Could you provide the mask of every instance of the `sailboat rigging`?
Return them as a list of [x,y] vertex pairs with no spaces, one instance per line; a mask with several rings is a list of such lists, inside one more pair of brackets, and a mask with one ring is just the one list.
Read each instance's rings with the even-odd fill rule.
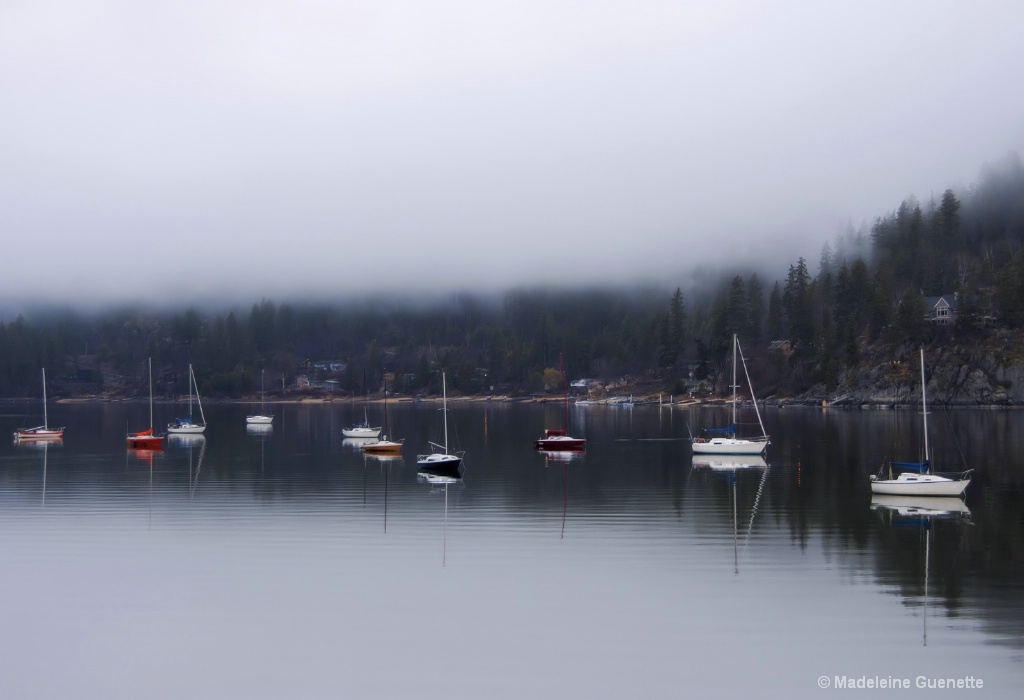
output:
[[[363,373],[364,413],[364,421],[342,430],[343,437],[357,439],[374,439],[379,437],[381,433],[381,426],[373,427],[369,423],[366,405],[368,398],[366,375],[365,369]],[[386,380],[385,382],[385,402],[386,400]]]
[[432,450],[430,454],[422,454],[417,456],[417,464],[420,469],[431,470],[453,471],[458,470],[463,460],[464,452],[449,453],[448,440],[446,385],[445,373],[442,373],[443,406],[442,410],[444,425],[444,444],[442,445],[433,442],[429,443]]
[[30,441],[61,440],[63,436],[64,428],[49,429],[48,425],[45,368],[42,368],[42,392],[43,414],[44,421],[42,425],[38,427],[17,429],[14,433],[14,437],[15,441]]
[[[889,462],[888,474],[885,473],[885,464],[878,473],[870,477],[872,493],[877,494],[912,496],[960,496],[970,482],[970,474],[973,470],[969,469],[953,477],[948,477],[932,472],[928,438],[927,407],[924,356],[923,347],[920,353],[923,429],[924,435],[924,458],[922,462]],[[893,479],[893,470],[901,472]]]
[[[724,428],[705,428],[704,432],[710,437],[699,436],[692,439],[692,449],[694,454],[758,455],[763,453],[770,442],[762,421],[750,378],[737,335],[733,334],[732,368],[732,404],[731,425]],[[738,358],[742,365],[762,435],[757,437],[745,438],[736,437],[736,414],[738,401],[737,390],[737,362]]]
[[[364,453],[372,455],[396,455],[400,453],[403,445],[404,439],[394,440],[389,439],[388,432],[389,431],[387,401],[387,384],[385,379],[384,390],[384,433],[382,438],[378,440],[372,440],[361,445],[361,449]],[[380,428],[376,428],[377,434],[380,435]],[[348,434],[343,431],[343,434]]]
[[261,408],[260,413],[256,414],[248,415],[246,419],[247,424],[258,424],[268,425],[272,423],[273,419],[273,415],[266,412],[265,401],[265,370],[261,370]]
[[[189,412],[187,418],[178,418],[168,424],[167,429],[168,434],[189,434],[194,435],[203,433],[206,427],[206,422],[192,365],[189,363]],[[200,413],[201,423],[195,423],[193,420],[192,407],[192,396],[193,386],[195,389],[195,395],[198,405]]]
[[152,363],[151,358],[148,359],[149,377],[149,412],[150,426],[147,430],[134,433],[128,433],[127,438],[127,443],[129,447],[139,450],[163,450],[163,436],[155,435],[153,429],[153,400],[152,377]]

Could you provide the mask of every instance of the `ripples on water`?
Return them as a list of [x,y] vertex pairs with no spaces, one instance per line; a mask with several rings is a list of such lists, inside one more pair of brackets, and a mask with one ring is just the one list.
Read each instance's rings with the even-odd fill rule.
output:
[[[561,410],[530,405],[454,404],[451,416],[467,458],[463,479],[449,484],[416,475],[415,456],[437,432],[435,405],[393,406],[392,430],[406,439],[405,456],[395,461],[365,457],[340,431],[355,416],[350,404],[280,406],[272,431],[246,431],[244,407],[213,405],[205,439],[169,442],[162,454],[126,453],[123,426],[148,410],[140,404],[53,405],[50,418],[68,426],[64,443],[47,447],[0,445],[0,556],[4,585],[0,681],[4,697],[548,697],[821,696],[817,678],[823,676],[982,677],[995,697],[1020,693],[1024,667],[1022,467],[1021,413],[984,411],[950,413],[932,441],[939,458],[959,469],[960,453],[978,469],[963,511],[918,519],[872,502],[866,476],[885,460],[911,454],[921,440],[915,412],[780,410],[766,416],[773,439],[765,464],[736,470],[692,462],[686,432],[718,418],[709,410],[587,407],[573,410],[573,431],[588,437],[588,453],[568,460],[533,452],[532,443],[546,425],[559,425]],[[7,435],[25,421],[9,407],[0,420]],[[170,419],[176,407],[161,405],[156,423]]]

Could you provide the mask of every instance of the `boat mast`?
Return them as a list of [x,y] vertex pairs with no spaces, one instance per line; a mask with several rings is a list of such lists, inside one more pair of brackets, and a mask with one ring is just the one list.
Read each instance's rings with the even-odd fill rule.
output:
[[926,399],[925,373],[923,347],[920,350],[921,377],[922,391],[922,407],[924,434],[925,456],[925,461],[928,466],[928,473],[931,473],[930,455],[929,450]]
[[148,358],[149,380],[149,401],[150,423],[150,430],[153,426],[153,403],[152,380],[152,371],[151,358],[152,357]]
[[560,361],[563,378],[564,408],[564,417],[563,421],[565,430],[568,431],[569,427],[569,409],[567,387],[567,383],[564,360],[564,356],[560,352]]
[[444,451],[446,455],[448,452],[448,438],[447,419],[446,396],[446,384],[445,373],[442,373],[443,397],[444,437]]
[[[387,440],[387,379],[387,375],[384,375],[384,439]],[[369,422],[366,426],[370,426]]]
[[48,430],[48,419],[47,410],[46,391],[45,372],[45,368],[42,368],[42,382],[43,398],[44,418],[44,422],[43,426],[44,430]]
[[733,392],[732,397],[732,424],[734,437],[736,430],[736,419],[737,387],[737,351],[738,339],[736,334],[733,335],[733,358],[732,373],[732,388]]

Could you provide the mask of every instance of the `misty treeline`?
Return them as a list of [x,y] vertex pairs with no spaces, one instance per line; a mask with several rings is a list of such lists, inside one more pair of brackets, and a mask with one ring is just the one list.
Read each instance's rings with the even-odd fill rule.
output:
[[[948,191],[924,204],[911,197],[868,227],[848,231],[823,247],[815,265],[800,257],[773,279],[751,272],[721,274],[716,283],[681,284],[675,289],[514,290],[499,297],[462,293],[438,303],[363,300],[325,304],[290,304],[264,300],[248,309],[205,311],[194,307],[165,314],[130,309],[93,314],[45,313],[0,324],[0,396],[37,396],[40,367],[46,367],[56,393],[129,395],[144,392],[147,358],[152,358],[158,392],[184,392],[187,364],[193,364],[204,395],[232,397],[257,391],[264,369],[269,392],[294,387],[301,376],[355,394],[380,392],[387,376],[395,393],[439,392],[442,370],[452,391],[466,393],[527,393],[556,389],[562,355],[571,378],[587,377],[607,381],[630,375],[648,380],[669,393],[680,393],[697,381],[723,375],[734,333],[739,336],[761,390],[793,395],[820,383],[833,390],[844,373],[867,357],[883,357],[915,344],[938,340],[981,339],[1001,330],[1024,327],[1024,166],[1015,154],[984,168],[978,184],[963,192]],[[954,325],[939,329],[926,321],[925,297],[956,294],[958,315]]]

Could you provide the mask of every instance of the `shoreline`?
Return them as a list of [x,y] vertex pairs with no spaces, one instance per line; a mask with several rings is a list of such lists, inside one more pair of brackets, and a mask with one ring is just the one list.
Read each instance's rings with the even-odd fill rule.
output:
[[[758,403],[761,408],[775,410],[802,408],[849,411],[868,410],[896,410],[920,407],[920,402],[898,402],[832,403],[825,400],[794,397],[785,399],[772,398]],[[634,405],[621,406],[622,400],[601,400],[579,408],[600,407],[621,409],[640,408],[689,408],[694,406],[721,407],[730,405],[730,400],[722,398],[690,399],[660,402],[656,396],[636,398]],[[561,404],[565,399],[561,397],[449,396],[447,402],[462,404]],[[384,399],[380,397],[361,399],[322,397],[295,397],[291,398],[265,399],[265,403],[276,405],[353,405],[362,404],[383,405]],[[120,398],[112,397],[75,397],[51,398],[49,402],[57,404],[116,403],[146,403],[150,399],[141,396]],[[1016,410],[1024,407],[1016,403],[970,404],[951,403],[947,406],[937,403],[938,408],[977,410]],[[427,403],[442,403],[442,396],[411,397],[389,397],[388,402],[400,404]],[[246,399],[206,399],[207,405],[249,405],[262,403],[259,398]],[[0,404],[38,403],[38,399],[30,397],[0,398]],[[154,404],[182,403],[187,401],[187,395],[179,398],[154,397]],[[751,408],[753,404],[749,401],[740,401],[739,407]]]

